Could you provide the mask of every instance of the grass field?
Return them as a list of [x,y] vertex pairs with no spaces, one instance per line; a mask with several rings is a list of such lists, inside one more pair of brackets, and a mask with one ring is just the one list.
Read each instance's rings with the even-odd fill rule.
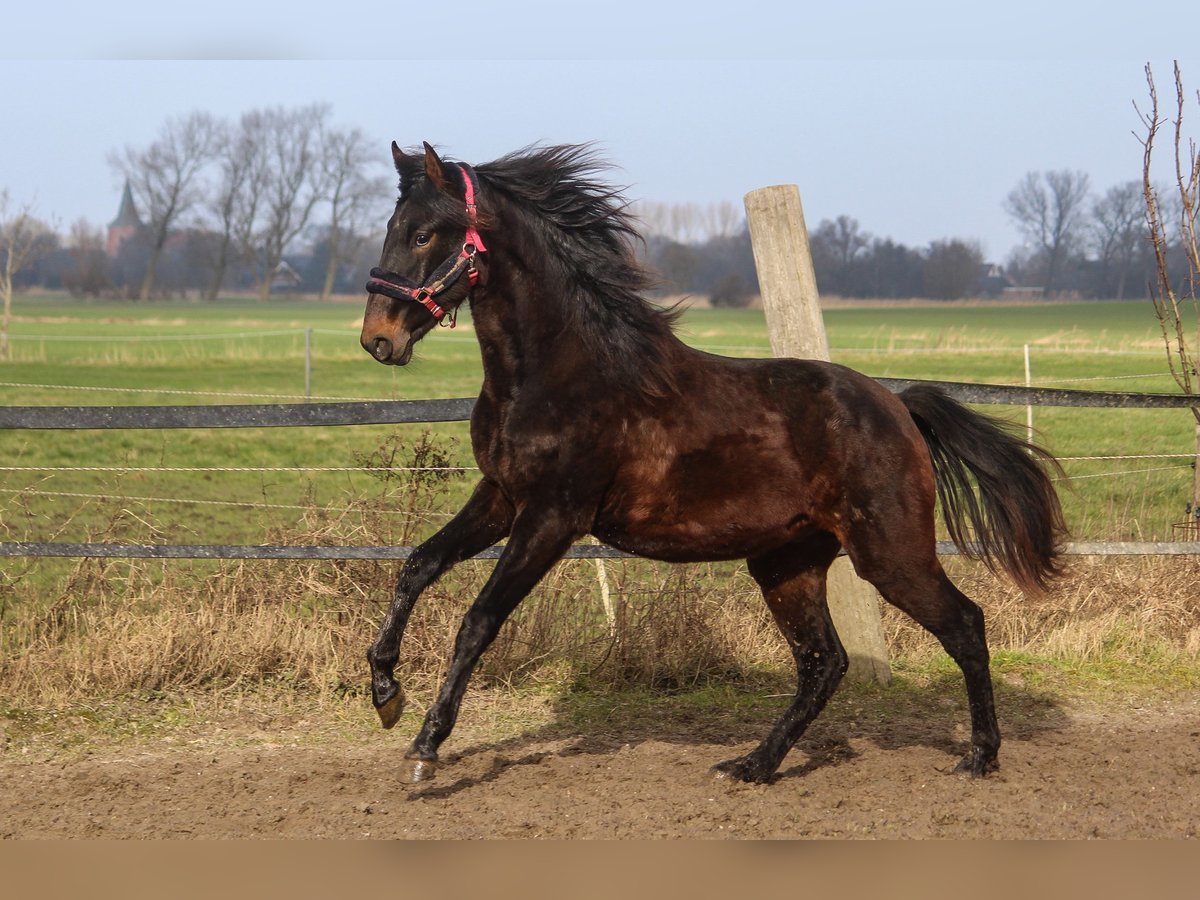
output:
[[[387,472],[382,466],[472,465],[465,423],[424,427],[0,433],[0,536],[5,540],[218,543],[416,543],[456,509],[473,482],[472,473]],[[264,683],[361,701],[362,651],[389,596],[393,563],[240,563],[0,559],[0,718],[29,708]],[[305,330],[312,329],[313,398],[401,399],[473,396],[482,378],[469,318],[424,340],[412,365],[399,369],[374,364],[357,346],[361,303],[223,301],[219,304],[75,302],[61,297],[22,297],[16,302],[12,360],[0,364],[0,396],[7,405],[234,403],[303,399]],[[672,567],[636,560],[610,563],[606,574],[616,612],[616,633],[605,622],[594,564],[564,563],[535,592],[484,659],[482,682],[563,691],[595,683],[680,688],[717,678],[784,683],[791,663],[742,565]],[[834,359],[872,375],[1023,384],[1025,344],[1031,345],[1034,383],[1114,390],[1172,391],[1151,308],[1134,302],[1033,306],[856,307],[828,309],[826,322]],[[1134,685],[1195,682],[1200,642],[1194,559],[1085,562],[1057,592],[1034,602],[970,562],[951,560],[953,576],[987,608],[997,664],[1010,678],[1058,677]],[[1190,459],[1067,460],[1063,498],[1076,539],[1170,537],[1190,494]],[[1059,456],[1135,456],[1192,453],[1193,423],[1187,411],[1035,410],[1042,441]],[[403,670],[419,695],[433,689],[462,611],[491,569],[487,563],[467,563],[431,588],[409,627]],[[760,311],[692,310],[684,314],[679,334],[692,345],[729,355],[768,356],[765,322]],[[931,639],[896,612],[885,609],[885,627],[901,671],[924,672],[948,665]],[[1023,426],[1025,409],[992,408]],[[298,471],[338,466],[355,471]]]
[[[303,399],[305,329],[311,329],[313,398],[395,399],[474,396],[483,377],[469,319],[454,331],[437,331],[423,342],[412,365],[400,369],[375,365],[357,345],[360,303],[231,300],[216,304],[84,302],[51,296],[17,298],[12,360],[0,365],[0,396],[7,405],[145,404],[279,402]],[[183,467],[359,467],[370,453],[395,438],[395,428],[365,428],[77,432],[11,432],[0,435],[0,451],[9,469],[0,474],[0,525],[33,539],[81,540],[110,524],[108,497],[124,498],[132,514],[122,526],[126,539],[256,542],[265,530],[317,508],[333,508],[375,482],[363,473],[145,471]],[[873,375],[1023,384],[1023,345],[1030,344],[1035,384],[1113,390],[1172,390],[1152,309],[1145,303],[1113,303],[830,308],[825,317],[834,360]],[[1063,495],[1072,529],[1079,538],[1165,538],[1184,517],[1191,476],[1190,459],[1170,459],[1067,461],[1072,480]],[[1192,420],[1186,411],[1041,409],[1034,411],[1041,442],[1062,457],[1186,454],[1192,450]],[[762,312],[692,309],[683,318],[679,334],[692,345],[734,356],[769,355]],[[436,425],[454,464],[471,466],[465,424]],[[18,467],[126,467],[126,471],[11,471]],[[447,493],[447,511],[469,490],[469,475]],[[1025,409],[992,408],[1023,425]],[[137,517],[154,523],[155,534],[138,535]],[[422,428],[401,429],[399,435],[410,442]],[[36,534],[16,523],[37,521]]]

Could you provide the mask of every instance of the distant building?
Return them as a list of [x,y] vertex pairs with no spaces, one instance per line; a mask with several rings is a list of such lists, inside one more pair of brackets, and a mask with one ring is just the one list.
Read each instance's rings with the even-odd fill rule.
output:
[[976,277],[975,292],[977,296],[994,297],[1004,295],[1012,289],[1012,282],[1005,273],[1003,267],[993,263],[986,262],[981,265]]
[[297,268],[286,260],[281,260],[275,270],[272,278],[271,287],[271,292],[293,292],[298,290],[303,282],[303,278]]
[[117,217],[109,224],[107,234],[106,251],[107,257],[115,259],[118,255],[122,244],[127,240],[135,236],[143,226],[142,222],[136,208],[129,183],[125,181],[121,203]]

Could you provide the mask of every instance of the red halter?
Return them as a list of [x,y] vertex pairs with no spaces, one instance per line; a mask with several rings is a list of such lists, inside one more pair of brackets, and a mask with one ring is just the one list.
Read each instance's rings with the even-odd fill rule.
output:
[[[470,165],[459,163],[457,166],[463,177],[464,195],[468,224],[461,252],[448,258],[420,285],[402,275],[379,268],[372,268],[366,290],[370,293],[384,294],[395,299],[414,300],[422,305],[441,323],[447,313],[434,299],[446,291],[466,272],[472,286],[478,281],[478,271],[475,265],[476,253],[488,251],[477,228],[478,217],[475,199],[478,186],[476,175]],[[457,317],[452,315],[448,326],[454,328]]]

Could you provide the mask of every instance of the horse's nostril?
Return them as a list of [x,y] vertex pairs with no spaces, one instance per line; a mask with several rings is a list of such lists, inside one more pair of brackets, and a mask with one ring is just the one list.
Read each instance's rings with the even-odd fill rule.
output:
[[379,361],[383,361],[389,358],[392,354],[392,344],[387,338],[381,337],[376,337],[372,345],[369,349],[373,357]]

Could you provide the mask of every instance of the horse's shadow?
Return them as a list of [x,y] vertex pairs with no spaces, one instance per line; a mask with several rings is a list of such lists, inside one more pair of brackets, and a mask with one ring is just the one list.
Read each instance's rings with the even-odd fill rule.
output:
[[[448,782],[414,786],[407,799],[444,799],[465,790],[498,780],[517,767],[540,764],[547,759],[582,755],[607,755],[647,741],[694,746],[703,745],[738,747],[739,754],[764,736],[791,699],[771,692],[769,703],[748,687],[728,686],[723,690],[733,701],[725,707],[707,701],[701,709],[667,692],[630,704],[613,703],[613,694],[567,692],[555,702],[550,723],[507,739],[470,745],[444,755],[447,776],[455,764],[481,754],[493,754],[489,768]],[[774,780],[801,778],[819,770],[846,764],[859,755],[851,742],[864,740],[885,751],[921,746],[947,754],[945,770],[949,773],[968,747],[969,717],[960,674],[937,675],[918,688],[904,681],[888,686],[852,686],[839,690],[789,754]],[[1006,740],[1028,740],[1064,728],[1068,717],[1058,702],[1049,695],[998,682],[996,686],[997,708]],[[553,749],[539,749],[549,742],[561,745]]]

